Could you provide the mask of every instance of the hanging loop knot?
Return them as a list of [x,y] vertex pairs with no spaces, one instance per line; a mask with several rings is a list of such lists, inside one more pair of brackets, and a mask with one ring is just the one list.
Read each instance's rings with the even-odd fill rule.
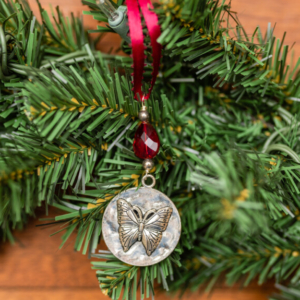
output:
[[[157,15],[153,11],[153,6],[150,0],[125,0],[128,8],[128,14],[129,32],[131,40],[134,73],[133,76],[133,84],[134,98],[139,101],[143,102],[149,98],[158,75],[161,55],[161,45],[157,41],[157,40],[161,33]],[[142,91],[142,82],[144,70],[145,58],[144,51],[145,49],[142,23],[140,13],[140,9],[143,14],[150,38],[150,45],[152,46],[153,68],[152,77],[149,90],[147,94]]]

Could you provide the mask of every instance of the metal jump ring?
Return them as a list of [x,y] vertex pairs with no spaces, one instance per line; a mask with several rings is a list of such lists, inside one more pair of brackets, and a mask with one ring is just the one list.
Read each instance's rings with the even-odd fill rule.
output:
[[[156,182],[156,180],[154,176],[149,174],[147,174],[143,176],[142,179],[142,185],[147,188],[153,188],[155,186]],[[148,185],[145,183],[145,181],[147,178],[151,178],[152,180],[152,184]]]

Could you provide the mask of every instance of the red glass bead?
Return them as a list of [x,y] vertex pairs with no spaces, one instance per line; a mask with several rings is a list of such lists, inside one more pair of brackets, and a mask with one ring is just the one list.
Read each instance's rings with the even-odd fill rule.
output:
[[134,152],[136,156],[142,159],[150,159],[154,158],[157,154],[159,150],[160,146],[160,143],[159,138],[156,131],[152,125],[146,122],[142,122],[139,126],[135,134],[134,142],[133,144]]

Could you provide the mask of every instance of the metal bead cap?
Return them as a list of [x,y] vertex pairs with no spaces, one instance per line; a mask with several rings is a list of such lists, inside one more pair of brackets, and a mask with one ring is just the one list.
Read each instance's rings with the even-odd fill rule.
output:
[[146,170],[150,171],[154,166],[154,162],[150,159],[145,159],[142,164],[143,164],[143,168]]
[[139,112],[138,116],[141,121],[148,121],[149,119],[149,114],[147,110],[147,107],[146,106],[142,106],[141,110]]

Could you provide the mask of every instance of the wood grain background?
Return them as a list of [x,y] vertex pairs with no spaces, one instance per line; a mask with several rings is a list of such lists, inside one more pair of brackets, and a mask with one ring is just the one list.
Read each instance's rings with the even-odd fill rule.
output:
[[[16,245],[12,246],[8,244],[2,245],[0,249],[0,299],[11,300],[63,300],[71,298],[75,300],[83,299],[92,300],[109,298],[101,293],[95,273],[90,267],[90,262],[87,257],[73,251],[73,239],[61,250],[57,250],[61,240],[59,236],[49,237],[58,228],[48,227],[43,229],[35,226],[40,223],[32,218],[25,230],[21,232],[15,232],[18,241]],[[286,44],[292,45],[296,41],[294,48],[296,56],[300,56],[300,37],[298,33],[300,22],[300,5],[299,0],[232,0],[232,10],[239,12],[238,16],[248,32],[252,33],[258,24],[264,31],[270,21],[273,27],[277,21],[275,35],[282,38],[283,31],[287,31]],[[207,295],[198,293],[184,296],[183,300],[192,299],[202,300],[206,299],[217,300],[265,300],[274,291],[272,282],[260,287],[254,284],[245,289],[241,289],[238,284],[231,288],[219,284],[210,299]],[[73,11],[79,15],[83,8],[79,0],[39,0],[46,9],[50,2],[53,6],[61,5],[61,9],[67,14]],[[103,39],[100,45],[101,51],[108,51],[113,44],[117,47],[119,40],[118,35],[111,35]],[[84,16],[85,27],[95,28],[96,24],[90,16]],[[175,295],[170,296],[160,293],[156,299],[164,299],[179,298]],[[29,0],[35,13],[37,13],[37,7],[34,0]],[[44,210],[38,209],[37,215],[43,218]],[[60,214],[55,209],[51,209],[50,216]]]

